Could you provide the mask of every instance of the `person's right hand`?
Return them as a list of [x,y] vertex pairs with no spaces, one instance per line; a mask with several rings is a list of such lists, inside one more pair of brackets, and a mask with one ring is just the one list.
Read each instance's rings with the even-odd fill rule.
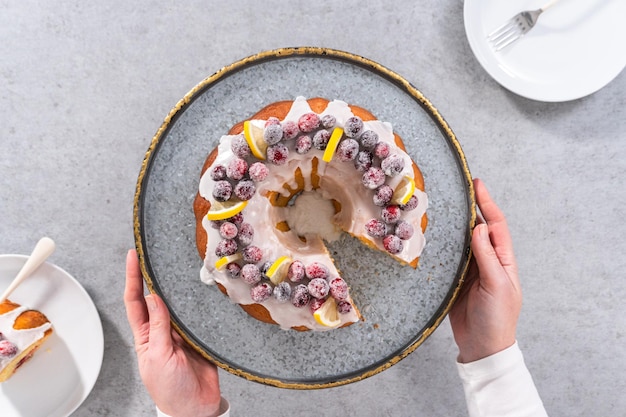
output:
[[471,243],[473,254],[465,282],[458,297],[449,314],[450,321],[455,340],[459,348],[458,362],[463,363],[472,362],[486,357],[512,346],[516,339],[516,327],[522,303],[522,296],[515,257],[512,243],[505,217],[493,200],[481,180],[475,179],[474,184],[478,206],[484,218],[480,219],[473,232]]

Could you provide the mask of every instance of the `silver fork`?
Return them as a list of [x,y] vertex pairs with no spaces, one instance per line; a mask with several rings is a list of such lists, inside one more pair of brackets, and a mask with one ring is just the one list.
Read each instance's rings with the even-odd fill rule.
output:
[[487,37],[495,51],[499,51],[519,39],[534,27],[540,15],[560,0],[551,0],[539,9],[535,10],[530,10],[521,12],[514,16],[501,26],[496,29],[491,33]]

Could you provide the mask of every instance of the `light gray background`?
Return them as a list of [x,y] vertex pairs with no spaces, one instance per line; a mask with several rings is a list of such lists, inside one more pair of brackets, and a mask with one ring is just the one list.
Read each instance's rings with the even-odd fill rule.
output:
[[[82,282],[98,307],[106,334],[103,369],[93,391],[74,416],[154,416],[154,408],[138,377],[133,346],[122,303],[125,253],[133,244],[132,207],[135,184],[142,159],[154,133],[175,103],[202,79],[229,63],[263,50],[306,45],[334,48],[369,57],[402,75],[420,89],[442,113],[459,138],[474,176],[482,177],[508,217],[516,247],[525,299],[518,329],[519,342],[550,416],[620,415],[626,407],[626,373],[624,299],[626,189],[623,184],[626,168],[626,75],[622,74],[601,91],[580,100],[556,104],[540,103],[513,95],[495,83],[476,61],[465,38],[460,0],[408,2],[253,2],[172,2],[111,0],[104,2],[0,1],[0,253],[28,253],[43,234],[53,237],[59,246],[51,259]],[[292,391],[263,386],[220,371],[223,393],[232,402],[232,416],[340,415],[345,416],[465,416],[463,392],[455,368],[456,349],[447,321],[414,353],[385,372],[352,385],[322,391]]]

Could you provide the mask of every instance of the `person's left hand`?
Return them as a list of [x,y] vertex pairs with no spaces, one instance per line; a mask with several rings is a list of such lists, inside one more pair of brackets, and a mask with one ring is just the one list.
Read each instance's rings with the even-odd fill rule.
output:
[[218,411],[220,404],[220,392],[217,368],[195,351],[171,328],[169,311],[162,299],[155,294],[143,296],[143,282],[136,252],[132,250],[127,253],[126,268],[126,283],[124,297],[128,320],[133,334],[140,374],[144,384],[158,408],[163,412],[176,417],[193,416],[212,416]]

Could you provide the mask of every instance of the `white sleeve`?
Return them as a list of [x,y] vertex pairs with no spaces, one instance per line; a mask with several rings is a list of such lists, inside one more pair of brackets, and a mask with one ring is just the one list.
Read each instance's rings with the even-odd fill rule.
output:
[[[210,417],[229,417],[230,415],[230,405],[228,401],[223,397],[221,397],[220,406],[218,412],[212,416]],[[156,406],[157,416],[158,417],[176,417],[174,416],[170,416],[164,413],[157,407]]]
[[465,364],[457,363],[457,369],[463,383],[469,417],[548,417],[528,369],[524,362],[523,356],[516,341],[514,345],[500,352],[480,360]]

